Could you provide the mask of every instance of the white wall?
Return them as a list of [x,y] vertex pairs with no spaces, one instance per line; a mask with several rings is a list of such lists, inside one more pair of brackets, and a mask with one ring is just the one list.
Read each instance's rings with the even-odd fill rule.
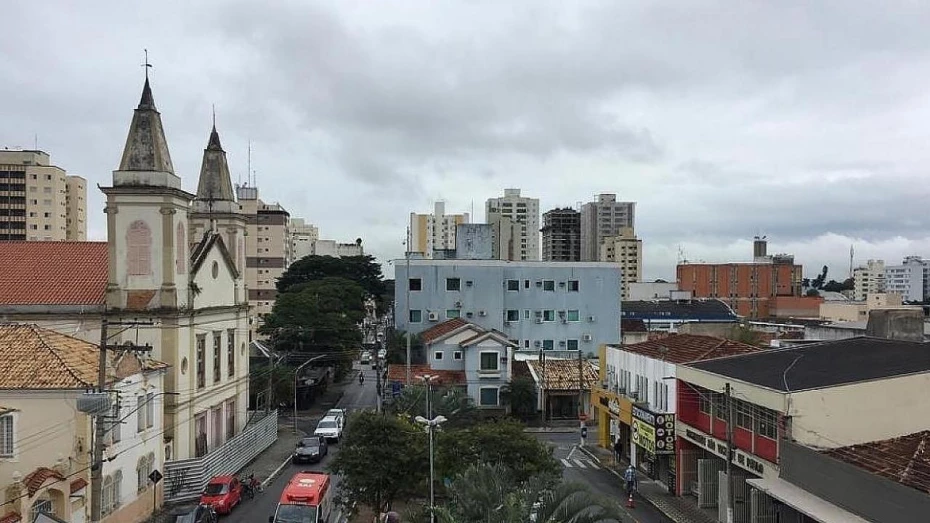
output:
[[[649,409],[654,412],[675,413],[676,381],[676,364],[659,360],[623,350],[616,347],[606,346],[606,357],[608,390],[617,392],[618,388],[625,385],[627,396],[637,391],[638,387],[645,384],[647,396],[643,395],[642,390],[639,396],[640,400],[648,399]],[[628,379],[621,371],[628,371]],[[644,378],[645,382],[641,380],[637,381],[637,376]],[[673,379],[662,379],[668,377]]]

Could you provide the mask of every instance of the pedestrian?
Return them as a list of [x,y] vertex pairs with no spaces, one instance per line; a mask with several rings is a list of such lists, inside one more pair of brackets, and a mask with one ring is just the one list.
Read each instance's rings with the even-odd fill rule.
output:
[[620,463],[622,456],[622,446],[621,441],[619,437],[617,437],[613,446],[614,454],[615,452],[615,459],[617,463]]
[[635,491],[636,487],[637,480],[636,471],[631,463],[624,473],[624,479],[626,483],[626,490],[628,495],[631,495]]

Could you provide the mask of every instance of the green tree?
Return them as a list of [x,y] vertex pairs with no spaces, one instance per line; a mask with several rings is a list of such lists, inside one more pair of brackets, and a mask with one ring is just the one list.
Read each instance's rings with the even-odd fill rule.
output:
[[465,430],[454,430],[438,432],[436,439],[436,467],[440,477],[452,477],[458,472],[465,469],[467,465],[479,463],[500,464],[512,470],[516,481],[527,481],[530,477],[555,478],[560,475],[560,467],[553,457],[551,448],[523,431],[524,424],[513,420],[502,420],[476,424]]
[[[385,340],[385,347],[387,351],[386,359],[389,364],[399,364],[406,363],[406,332],[391,329],[387,334]],[[423,344],[418,335],[412,335],[411,340],[411,357],[412,363],[422,362],[424,358],[419,357],[424,353]]]
[[524,376],[518,376],[511,379],[509,383],[501,389],[501,398],[504,404],[509,406],[511,410],[511,414],[521,420],[526,421],[537,415],[537,400],[536,383],[532,378]]
[[371,255],[340,257],[310,255],[294,262],[277,281],[277,288],[279,292],[290,292],[292,288],[304,283],[332,278],[339,278],[352,281],[359,285],[364,291],[363,298],[369,296],[375,299],[379,314],[384,314],[386,306],[385,296],[387,292],[380,266]]
[[[440,415],[444,416],[448,421],[443,424],[444,429],[462,428],[471,426],[477,420],[477,410],[467,392],[457,387],[450,387],[434,386],[431,394],[432,404],[431,409],[434,417]],[[426,416],[427,406],[427,387],[420,385],[405,387],[401,393],[387,409],[392,413],[412,419],[416,416]]]
[[388,509],[396,501],[422,492],[428,471],[428,455],[424,430],[399,416],[383,415],[368,410],[356,412],[349,417],[340,447],[340,452],[336,454],[329,466],[329,471],[342,477],[339,486],[340,497],[347,502],[365,505],[380,513]]
[[726,337],[731,340],[751,345],[760,345],[762,342],[762,337],[760,332],[754,330],[746,323],[742,323],[742,324],[735,326],[731,329]]
[[273,367],[266,365],[252,369],[250,367],[250,391],[266,395],[269,383],[269,373],[271,374],[272,394],[272,408],[281,403],[284,403],[289,405],[293,403],[294,388],[294,367],[279,364]]
[[826,281],[827,276],[828,272],[828,266],[824,265],[820,274],[815,278],[811,282],[811,287],[818,290],[822,289]]

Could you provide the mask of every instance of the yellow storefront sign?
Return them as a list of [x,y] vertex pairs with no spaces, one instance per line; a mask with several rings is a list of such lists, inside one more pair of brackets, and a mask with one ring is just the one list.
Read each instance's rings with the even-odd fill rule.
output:
[[644,449],[651,454],[655,454],[655,428],[651,425],[644,422],[636,418],[632,418],[632,440],[635,444]]

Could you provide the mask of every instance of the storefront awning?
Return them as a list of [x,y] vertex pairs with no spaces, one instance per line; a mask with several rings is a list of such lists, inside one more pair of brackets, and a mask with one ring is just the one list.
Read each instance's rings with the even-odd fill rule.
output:
[[822,523],[868,523],[868,521],[804,490],[787,481],[777,478],[747,478],[746,483],[801,513]]

